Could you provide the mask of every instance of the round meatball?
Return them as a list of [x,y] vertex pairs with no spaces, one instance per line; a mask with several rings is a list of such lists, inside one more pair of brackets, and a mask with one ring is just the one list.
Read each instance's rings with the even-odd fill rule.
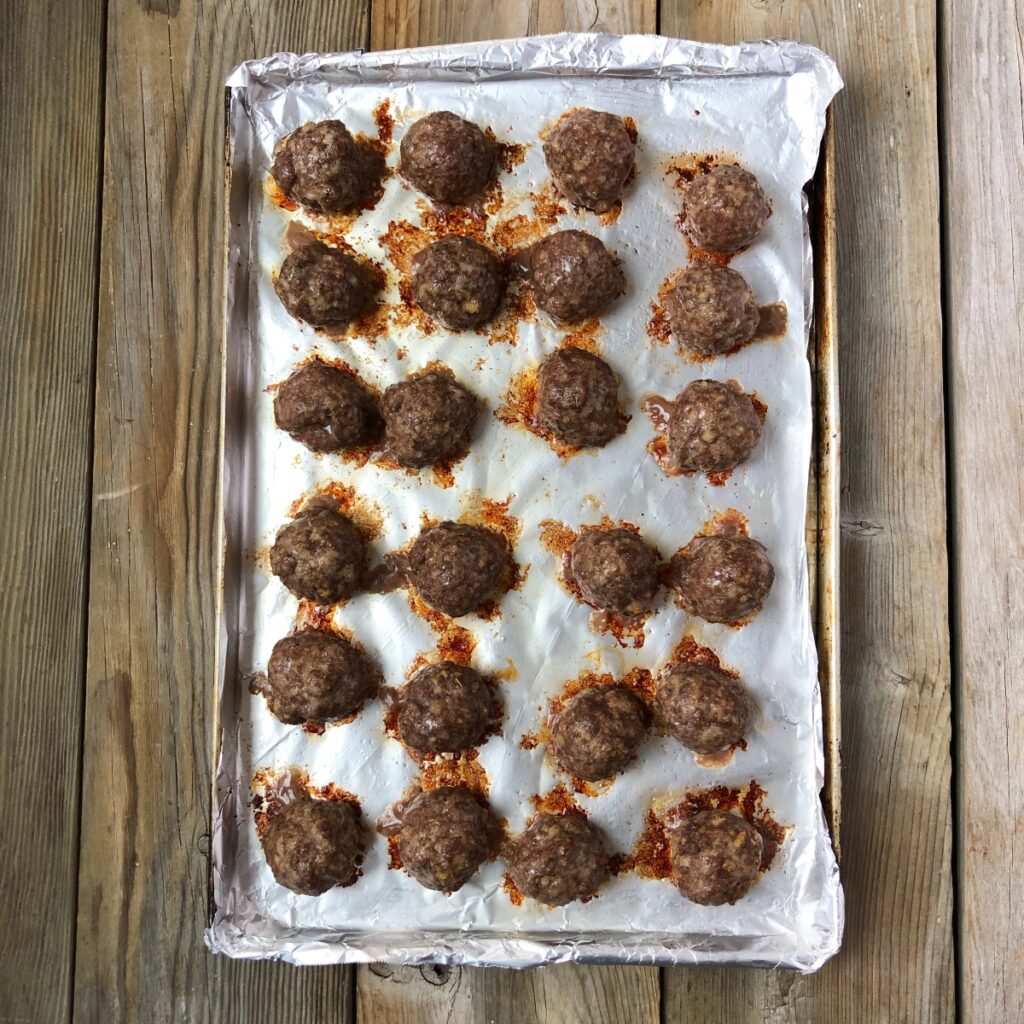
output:
[[656,696],[657,709],[672,735],[687,747],[699,754],[711,754],[727,750],[743,738],[751,711],[746,691],[737,681],[708,666],[685,663],[674,667],[661,679]]
[[497,309],[503,295],[505,282],[500,262],[487,247],[468,237],[449,235],[421,250],[413,260],[413,295],[418,305],[426,312],[457,331],[474,327],[491,318]]
[[658,586],[658,560],[653,550],[634,532],[621,528],[583,531],[570,550],[569,572],[586,601],[597,608],[629,615],[641,614],[649,609]]
[[401,158],[400,173],[416,188],[435,201],[449,203],[461,203],[482,191],[492,176],[496,152],[494,145],[477,125],[447,111],[431,113],[416,121],[405,134],[400,147]]
[[625,281],[619,265],[601,241],[592,235],[576,230],[566,230],[549,235],[533,246],[530,257],[530,274],[537,304],[554,318],[569,323],[577,323],[602,313],[625,291]]
[[742,536],[711,536],[695,538],[690,544],[687,557],[676,556],[674,569],[681,602],[685,610],[710,622],[731,623],[743,619],[760,611],[774,581],[774,569],[762,544],[754,539]]
[[569,347],[554,351],[542,361],[538,374],[537,413],[540,424],[558,440],[567,445],[602,447],[618,433],[620,425],[618,405],[618,382],[614,373],[604,360],[582,349]]
[[559,906],[593,895],[609,875],[609,857],[599,832],[583,815],[575,813],[561,815],[545,813],[540,815],[510,848],[507,857],[510,874],[518,889],[530,898],[551,906]]
[[642,703],[627,687],[616,685],[599,685],[584,690],[569,700],[551,725],[551,739],[555,760],[563,769],[586,780],[595,781],[608,778],[627,766],[633,759],[647,732],[647,715]]
[[400,692],[398,698],[398,728],[404,742],[413,749],[426,753],[455,752],[471,747],[481,739],[490,723],[493,706],[493,696],[488,686],[478,673],[470,667],[446,661],[436,665],[429,665],[418,671]]
[[545,142],[543,148],[547,164],[558,189],[572,202],[600,213],[606,211],[620,199],[625,184],[634,167],[634,144],[621,118],[610,113],[580,108],[562,117]]
[[474,395],[447,373],[431,370],[410,377],[389,387],[383,396],[382,411],[385,423],[385,445],[401,466],[418,468],[433,464],[467,446],[478,412],[478,402]]
[[730,268],[708,263],[698,263],[685,269],[664,301],[673,334],[679,344],[702,355],[719,355],[751,340],[757,331],[760,319],[759,309],[752,290],[741,275]]
[[270,552],[271,569],[294,595],[322,604],[329,604],[350,598],[361,583],[366,569],[366,553],[364,541],[352,521],[330,507],[306,508],[279,531]]
[[274,285],[275,290],[288,312],[295,318],[315,326],[343,325],[355,319],[368,309],[373,299],[373,290],[367,275],[351,255],[314,240],[295,249],[284,260]]
[[278,883],[295,892],[306,895],[320,895],[336,885],[349,885],[357,879],[365,845],[365,832],[356,810],[348,803],[314,799],[303,793],[281,808],[271,819],[261,839],[267,861]]
[[736,164],[720,165],[693,181],[687,192],[685,200],[685,227],[692,241],[701,248],[717,252],[733,252],[750,244],[759,235],[771,213],[771,206],[762,188],[753,174]]
[[314,361],[296,370],[278,389],[274,399],[274,412],[277,426],[315,452],[335,452],[367,442],[378,431],[379,417],[374,398],[360,382],[349,374],[325,363]]
[[465,615],[477,608],[491,593],[507,563],[507,546],[502,536],[486,528],[452,522],[443,522],[423,530],[412,547],[409,556],[409,577],[425,601],[436,609],[452,617]]
[[718,473],[730,470],[748,459],[761,439],[762,425],[751,399],[743,392],[713,380],[697,380],[688,385],[675,401],[668,422],[668,449],[680,468],[687,471]]
[[671,857],[675,880],[680,892],[686,899],[699,904],[713,906],[734,903],[746,894],[754,883],[760,864],[763,851],[763,837],[750,823],[736,814],[719,810],[703,810],[687,818],[670,836]]
[[405,809],[397,839],[398,848],[404,867],[413,878],[426,888],[449,893],[460,889],[476,872],[482,863],[491,856],[496,824],[490,812],[465,788],[445,787],[421,793]]

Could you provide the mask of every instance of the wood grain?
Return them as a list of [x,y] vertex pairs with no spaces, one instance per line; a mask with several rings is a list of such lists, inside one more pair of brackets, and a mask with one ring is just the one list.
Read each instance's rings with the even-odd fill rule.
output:
[[208,955],[200,940],[207,913],[206,861],[213,712],[214,593],[222,293],[223,81],[238,60],[284,48],[330,50],[365,44],[368,21],[363,3],[166,0],[110,0],[107,42],[106,116],[95,428],[95,450],[75,1011],[79,1022],[338,1022],[351,1020],[351,972],[343,968],[299,971],[279,964],[234,962]]
[[817,975],[805,978],[782,972],[665,970],[663,977],[664,1020],[715,1021],[943,1022],[954,1019],[951,852],[949,667],[938,214],[938,156],[936,134],[935,9],[929,4],[893,4],[880,0],[838,5],[824,0],[697,3],[663,0],[660,23],[664,33],[720,41],[781,36],[817,43],[836,58],[848,84],[836,105],[841,414],[843,419],[842,508],[843,877],[847,895],[847,929],[843,952]]
[[953,575],[956,663],[959,928],[961,1019],[965,1024],[1024,1020],[1024,898],[1020,881],[1024,872],[1024,667],[1024,487],[1020,462],[1024,449],[1024,350],[1024,224],[1019,213],[1024,186],[1024,56],[1021,49],[1021,6],[1010,3],[944,1],[942,50],[944,183],[949,201],[945,206],[948,403],[953,413],[951,430]]
[[0,619],[0,818],[4,829],[0,862],[0,1020],[28,1022],[68,1019],[70,1004],[76,898],[82,679],[85,646],[92,408],[101,126],[103,3],[89,0],[64,11],[50,4],[1,5],[4,56],[0,63],[0,158],[6,190],[0,205],[0,239],[5,253],[0,283],[0,436],[4,442],[0,482],[0,574],[4,587],[4,613]]

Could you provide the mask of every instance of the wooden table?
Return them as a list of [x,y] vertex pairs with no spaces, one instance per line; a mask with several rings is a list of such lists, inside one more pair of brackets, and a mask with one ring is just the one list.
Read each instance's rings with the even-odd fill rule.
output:
[[[1022,521],[1024,243],[1021,6],[1012,0],[607,0],[216,0],[90,0],[21,4],[3,0],[0,141],[7,195],[0,205],[2,439],[0,567],[7,590],[0,695],[0,1021],[163,1022],[651,1022],[1016,1022],[1024,1019],[1023,772],[1024,532]],[[819,973],[565,966],[522,972],[467,969],[297,968],[212,958],[204,949],[212,704],[221,297],[223,79],[236,62],[277,50],[380,48],[565,30],[645,31],[717,41],[785,35],[816,43],[837,58],[847,84],[836,105],[843,459],[842,538],[845,950]]]

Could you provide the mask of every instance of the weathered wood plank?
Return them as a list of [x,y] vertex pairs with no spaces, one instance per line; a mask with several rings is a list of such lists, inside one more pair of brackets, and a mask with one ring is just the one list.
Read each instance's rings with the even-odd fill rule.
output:
[[1010,3],[942,1],[943,147],[945,173],[947,381],[952,457],[954,627],[958,642],[955,667],[957,719],[958,871],[961,1019],[967,1024],[1024,1019],[1024,908],[1019,881],[1024,871],[1024,712],[1020,695],[1024,680],[1024,536],[1021,455],[1024,450],[1024,351],[1024,226],[1019,211],[1024,182],[1024,57],[1021,50],[1021,6]]
[[238,60],[279,49],[344,49],[366,43],[367,6],[357,0],[206,4],[196,0],[111,0],[109,7],[103,221],[96,398],[94,486],[82,833],[75,997],[76,1020],[87,1022],[350,1021],[351,970],[298,970],[272,963],[239,963],[209,956],[200,942],[207,911],[205,836],[208,826],[213,715],[215,538],[222,305],[223,80]]
[[0,877],[3,905],[0,915],[0,1016],[11,1021],[65,1020],[70,1012],[77,877],[77,837],[89,518],[86,499],[90,473],[103,63],[103,2],[92,0],[65,9],[47,4],[2,4],[3,58],[0,62],[0,158],[6,190],[0,206],[0,233],[5,255],[0,284],[0,431],[4,450],[0,484],[0,574],[5,586],[5,611],[0,622],[0,817],[4,830]]

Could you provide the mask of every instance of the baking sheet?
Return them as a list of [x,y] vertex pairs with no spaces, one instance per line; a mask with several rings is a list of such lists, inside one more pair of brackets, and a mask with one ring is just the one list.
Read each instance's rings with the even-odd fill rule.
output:
[[[656,37],[554,36],[381,54],[281,55],[241,66],[230,78],[230,189],[223,488],[225,569],[221,614],[221,740],[213,839],[215,917],[206,937],[211,948],[237,956],[278,956],[304,963],[363,961],[527,964],[566,959],[638,962],[751,962],[814,969],[839,948],[843,899],[818,795],[822,783],[821,709],[808,604],[804,517],[812,419],[806,347],[812,277],[802,185],[813,174],[827,103],[840,84],[832,62],[812,48],[783,41],[719,48]],[[504,676],[505,730],[480,749],[493,807],[517,833],[531,809],[527,798],[563,781],[541,746],[524,750],[520,737],[538,731],[548,700],[581,671],[659,670],[685,634],[714,650],[742,675],[759,709],[747,745],[722,769],[703,768],[676,742],[654,735],[608,791],[578,800],[624,854],[633,849],[647,809],[709,785],[760,783],[771,814],[789,829],[771,868],[735,907],[703,908],[681,900],[668,882],[620,874],[593,901],[555,910],[512,904],[501,886],[502,861],[490,862],[456,895],[433,894],[388,865],[387,845],[375,836],[358,884],[314,898],[294,895],[273,883],[253,826],[251,783],[256,770],[302,764],[319,786],[331,781],[358,795],[371,822],[417,778],[418,767],[384,731],[381,702],[370,702],[358,719],[315,736],[277,722],[245,685],[296,621],[297,603],[267,571],[265,550],[297,499],[332,480],[352,485],[383,520],[376,557],[416,536],[422,515],[457,519],[489,499],[505,502],[521,528],[515,558],[527,569],[523,586],[502,599],[500,618],[460,620],[475,638],[474,666]],[[330,340],[290,320],[271,289],[289,221],[322,222],[280,209],[266,193],[273,141],[305,121],[335,116],[371,137],[380,130],[373,111],[387,99],[399,141],[405,124],[430,109],[450,109],[493,128],[500,141],[530,145],[521,164],[501,175],[503,198],[487,230],[535,209],[530,199],[548,181],[536,132],[572,106],[586,104],[634,118],[639,134],[637,178],[613,224],[567,206],[557,224],[592,231],[622,257],[630,291],[589,338],[620,375],[631,421],[627,432],[602,451],[562,460],[535,436],[497,421],[510,380],[560,343],[566,332],[541,316],[519,325],[515,345],[471,334],[423,333],[394,316],[385,337]],[[689,619],[664,592],[638,650],[591,631],[588,612],[556,583],[557,559],[540,544],[541,523],[552,518],[574,527],[608,518],[634,522],[667,558],[717,514],[731,507],[741,512],[776,564],[776,581],[763,613],[740,631]],[[381,388],[438,358],[489,404],[468,457],[455,468],[455,486],[309,453],[273,427],[271,386],[314,351],[344,359]],[[773,202],[773,214],[761,239],[733,261],[763,303],[786,302],[788,333],[710,363],[696,364],[649,337],[650,306],[663,279],[688,261],[676,220],[681,200],[671,168],[681,155],[706,152],[738,159],[757,174]],[[648,392],[671,396],[699,376],[738,380],[768,406],[764,438],[754,458],[720,487],[702,478],[667,478],[645,449],[654,433],[638,405]],[[396,686],[417,656],[436,650],[438,636],[399,593],[360,596],[337,611],[336,622],[353,631]],[[389,253],[381,239],[391,222],[422,222],[423,201],[392,175],[380,203],[345,230],[348,243],[389,269]],[[391,271],[386,299],[398,307],[397,276]]]

